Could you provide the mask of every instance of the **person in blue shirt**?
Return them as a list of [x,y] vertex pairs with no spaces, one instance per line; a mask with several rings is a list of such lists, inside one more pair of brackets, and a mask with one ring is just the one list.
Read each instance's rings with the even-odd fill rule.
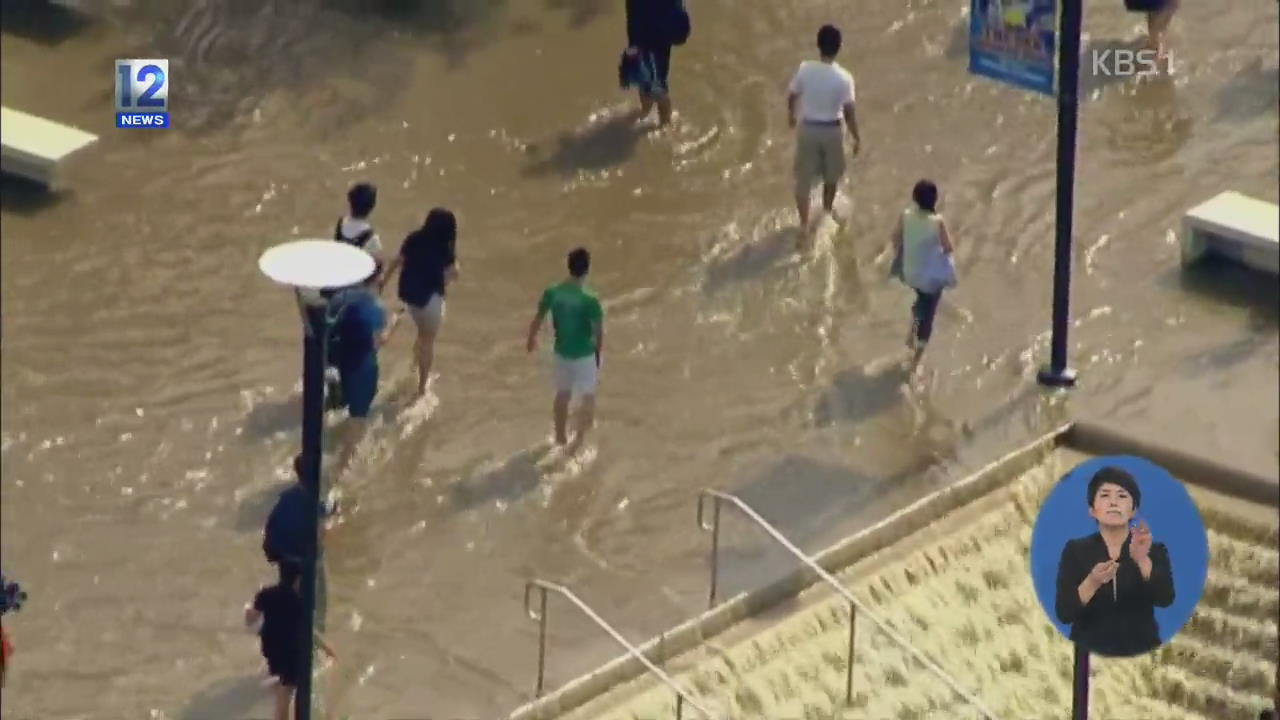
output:
[[379,296],[383,270],[381,263],[375,261],[375,270],[362,284],[342,292],[333,301],[338,305],[337,318],[330,329],[329,362],[338,370],[342,401],[347,407],[349,416],[346,441],[339,464],[339,473],[347,466],[362,435],[378,387],[379,377],[378,350],[388,341],[401,315],[398,311],[388,323],[387,314]]
[[[307,516],[313,500],[302,480],[302,454],[297,454],[293,462],[295,482],[281,492],[264,525],[262,549],[269,563],[277,565],[283,583],[288,573],[296,571],[301,568],[306,557],[305,530]],[[324,567],[323,546],[329,522],[337,515],[337,508],[333,503],[322,502],[318,521],[316,598],[317,616],[317,627],[323,627],[323,622],[327,585]]]

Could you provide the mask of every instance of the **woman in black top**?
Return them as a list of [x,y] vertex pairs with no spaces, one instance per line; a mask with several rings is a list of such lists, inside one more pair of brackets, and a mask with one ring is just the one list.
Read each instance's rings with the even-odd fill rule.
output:
[[655,102],[658,107],[660,124],[664,126],[670,123],[672,112],[668,81],[672,47],[680,33],[676,25],[684,15],[682,0],[626,0],[626,25],[628,41],[628,55],[636,56],[653,70],[653,78],[639,89],[641,106],[640,113],[641,121],[648,116]]
[[1097,521],[1099,531],[1092,535],[1067,541],[1057,570],[1056,615],[1060,621],[1071,625],[1070,639],[1089,651],[1100,655],[1124,657],[1152,652],[1161,643],[1154,607],[1169,607],[1174,601],[1174,587],[1168,550],[1162,543],[1155,543],[1145,522],[1132,524],[1142,496],[1134,477],[1119,468],[1107,467],[1095,474],[1088,485],[1087,500],[1090,515]]
[[422,227],[410,233],[405,239],[397,256],[393,258],[387,271],[384,282],[388,282],[396,270],[400,270],[398,290],[399,299],[404,302],[418,329],[415,351],[419,369],[418,396],[424,396],[433,361],[435,340],[443,323],[446,286],[457,279],[456,247],[457,223],[455,215],[447,209],[435,208],[429,212]]

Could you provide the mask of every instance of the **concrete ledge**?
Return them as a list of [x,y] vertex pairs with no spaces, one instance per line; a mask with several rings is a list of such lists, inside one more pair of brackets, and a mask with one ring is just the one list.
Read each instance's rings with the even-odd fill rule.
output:
[[1182,481],[1253,503],[1280,508],[1280,478],[1269,478],[1155,442],[1141,439],[1100,423],[1081,421],[1073,424],[1065,433],[1063,439],[1066,444],[1076,449],[1096,455],[1139,455],[1160,465]]
[[[986,466],[970,476],[924,497],[876,524],[841,541],[814,556],[815,563],[829,572],[836,572],[901,540],[937,519],[994,491],[1044,461],[1061,443],[1070,426],[1066,425]],[[820,580],[809,568],[801,568],[758,590],[742,593],[637,647],[655,665],[694,649],[740,622],[770,609],[799,594]],[[518,708],[509,716],[509,720],[547,720],[575,709],[612,688],[635,679],[645,673],[644,665],[629,655],[623,655],[593,671],[570,682],[554,692]]]
[[1280,208],[1271,203],[1251,198],[1235,192],[1224,192],[1187,211],[1182,220],[1181,253],[1183,266],[1190,265],[1209,253],[1225,256],[1255,269],[1280,275]]
[[56,185],[59,168],[75,153],[97,141],[96,135],[68,126],[5,107],[0,109],[0,143],[2,150],[0,157],[0,168],[3,172],[30,180],[47,187]]

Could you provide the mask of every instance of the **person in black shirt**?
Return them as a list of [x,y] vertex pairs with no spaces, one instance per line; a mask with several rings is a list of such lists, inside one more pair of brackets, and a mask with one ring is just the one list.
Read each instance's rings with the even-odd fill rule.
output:
[[1098,523],[1098,533],[1067,541],[1058,566],[1055,611],[1059,621],[1071,625],[1070,639],[1089,651],[1103,656],[1124,657],[1140,655],[1155,650],[1161,643],[1154,607],[1170,607],[1174,599],[1174,587],[1169,554],[1164,544],[1153,542],[1149,527],[1143,522],[1133,523],[1141,501],[1141,491],[1134,478],[1127,471],[1109,466],[1097,472],[1089,483],[1086,498],[1090,514]]
[[434,356],[434,343],[443,323],[446,286],[458,278],[456,253],[457,223],[453,212],[443,208],[435,208],[429,212],[422,227],[410,233],[405,239],[397,256],[393,258],[386,273],[386,283],[396,271],[400,271],[398,290],[399,299],[404,302],[417,327],[415,350],[419,370],[418,397],[425,394]]
[[[251,606],[245,608],[245,625],[251,627],[262,621],[258,630],[261,651],[271,675],[277,679],[274,720],[289,720],[290,708],[301,672],[302,650],[301,640],[307,634],[301,626],[303,615],[303,602],[301,596],[301,569],[293,563],[282,563],[280,583],[260,590],[255,596]],[[333,660],[337,655],[321,635],[315,634],[315,642]]]
[[683,5],[681,0],[626,0],[626,26],[628,42],[627,55],[645,64],[652,71],[648,81],[640,86],[640,120],[647,118],[656,102],[658,108],[660,125],[665,126],[671,122],[672,110],[668,81],[672,47],[679,29],[674,26],[683,15]]

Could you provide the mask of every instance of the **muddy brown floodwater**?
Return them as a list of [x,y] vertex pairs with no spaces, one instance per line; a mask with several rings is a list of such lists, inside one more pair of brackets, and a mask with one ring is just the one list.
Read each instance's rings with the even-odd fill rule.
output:
[[[498,717],[531,694],[537,635],[520,607],[526,577],[562,580],[637,640],[704,608],[706,539],[693,524],[697,488],[731,488],[811,551],[1078,413],[1117,418],[1274,474],[1277,464],[1277,293],[1275,280],[1224,267],[1182,278],[1174,236],[1181,211],[1226,188],[1277,201],[1277,9],[1274,2],[1187,3],[1174,24],[1175,78],[1142,84],[1086,77],[1081,110],[1071,357],[1085,382],[1066,399],[1044,395],[1030,378],[1047,357],[1054,191],[1054,103],[966,74],[963,2],[698,0],[692,42],[677,51],[672,84],[681,118],[669,136],[632,131],[614,68],[624,37],[620,1],[556,0],[160,2],[85,4],[83,21],[6,2],[0,51],[3,104],[99,133],[60,196],[48,199],[6,182],[3,193],[3,564],[32,594],[25,609],[4,619],[18,649],[3,708],[11,718],[226,718],[264,709],[256,643],[238,626],[240,606],[270,574],[259,549],[261,524],[297,445],[299,330],[291,297],[258,275],[256,256],[275,241],[330,233],[348,183],[367,177],[382,189],[376,222],[392,246],[436,204],[458,211],[463,270],[439,345],[437,403],[428,417],[392,408],[378,415],[347,493],[358,504],[330,548],[331,632],[342,658],[328,679],[335,705],[355,717]],[[790,146],[781,91],[826,20],[846,28],[845,61],[856,75],[865,149],[839,199],[851,216],[846,233],[826,233],[805,257],[790,253]],[[538,468],[533,457],[548,431],[549,383],[546,359],[526,356],[521,336],[541,287],[561,274],[565,251],[587,244],[610,326],[598,432],[584,464]],[[874,263],[913,181],[935,178],[958,243],[962,283],[943,303],[926,386],[905,400],[881,361],[900,347],[909,299]],[[173,131],[125,134],[111,126],[112,60],[125,57],[171,58]],[[616,654],[608,639],[566,609],[554,610],[548,681],[553,686]],[[722,597],[773,577],[787,563],[744,531],[728,548]],[[1132,38],[1138,24],[1117,1],[1090,3],[1085,25],[1099,47]],[[392,404],[411,387],[410,335],[403,331],[383,361]]]

